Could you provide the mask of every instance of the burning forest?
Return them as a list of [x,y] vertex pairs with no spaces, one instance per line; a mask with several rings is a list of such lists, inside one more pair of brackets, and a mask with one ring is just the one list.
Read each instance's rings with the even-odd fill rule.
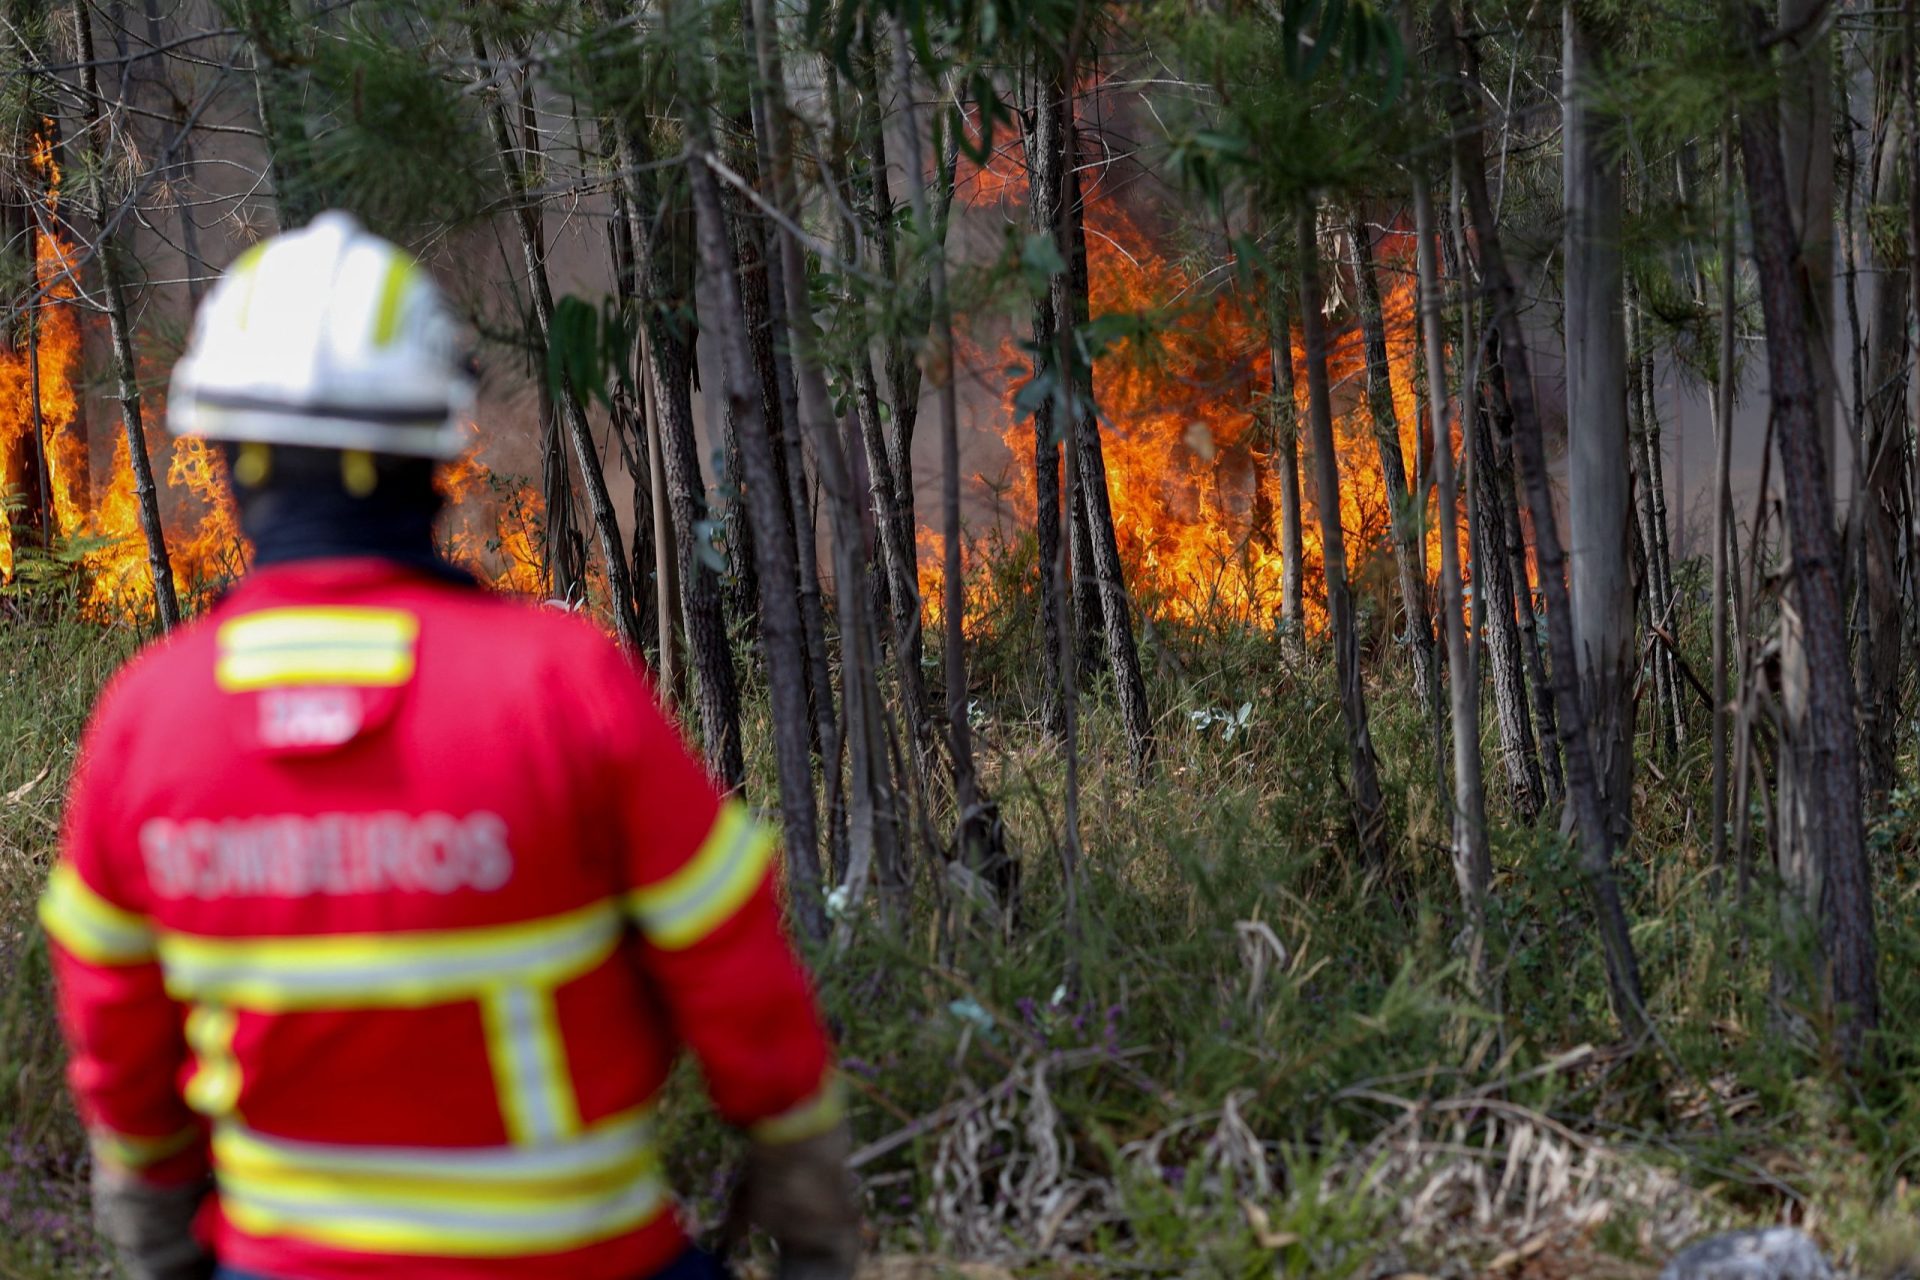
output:
[[[1912,12],[1791,0],[1733,21],[1703,0],[1494,9],[1433,0],[1281,0],[1249,6],[755,0],[0,4],[0,1273],[45,1280],[140,1274],[633,1274],[693,1239],[745,1274],[785,1274],[801,1252],[825,1280],[1196,1275],[1511,1277],[1713,1275],[1707,1254],[1779,1252],[1782,1274],[1914,1275],[1911,1073],[1920,630],[1920,39]],[[160,1204],[184,1271],[107,1231]],[[811,1196],[798,1234],[768,1176]]]

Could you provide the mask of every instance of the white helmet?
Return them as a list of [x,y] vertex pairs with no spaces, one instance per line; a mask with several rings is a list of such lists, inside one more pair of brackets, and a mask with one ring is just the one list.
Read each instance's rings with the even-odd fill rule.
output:
[[199,308],[187,351],[175,366],[168,400],[171,431],[214,439],[441,458],[458,455],[474,389],[460,351],[461,331],[425,271],[405,251],[365,231],[349,214],[329,211],[302,229],[282,234],[246,250],[230,267]]

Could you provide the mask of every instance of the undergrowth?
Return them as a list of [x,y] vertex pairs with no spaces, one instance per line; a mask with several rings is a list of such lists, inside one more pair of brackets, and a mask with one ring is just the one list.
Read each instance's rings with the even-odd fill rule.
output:
[[[1762,879],[1741,898],[1706,850],[1706,721],[1677,757],[1640,770],[1635,838],[1620,866],[1658,1040],[1636,1049],[1618,1044],[1596,941],[1570,850],[1554,825],[1518,826],[1488,769],[1496,873],[1486,978],[1473,980],[1451,869],[1429,725],[1398,651],[1375,644],[1368,693],[1398,843],[1390,869],[1359,866],[1343,784],[1345,748],[1326,655],[1248,629],[1149,627],[1143,636],[1160,748],[1152,782],[1133,782],[1119,724],[1095,680],[1085,716],[1079,912],[1066,914],[1060,858],[1064,759],[1033,719],[1036,644],[1015,548],[989,566],[1006,617],[974,635],[974,710],[984,782],[1022,862],[1018,906],[1002,914],[950,898],[934,858],[920,858],[912,917],[897,929],[863,913],[844,948],[812,957],[852,1089],[861,1173],[877,1245],[887,1250],[988,1259],[1037,1274],[1282,1275],[1651,1275],[1666,1251],[1711,1226],[1785,1220],[1808,1226],[1863,1276],[1916,1275],[1920,1254],[1908,1185],[1920,1147],[1920,1100],[1911,1044],[1920,1020],[1920,944],[1911,853],[1920,834],[1920,797],[1903,793],[1877,831],[1883,1031],[1869,1070],[1848,1078],[1824,1059],[1820,1029],[1774,996],[1773,963],[1793,950],[1775,937]],[[101,1260],[84,1226],[81,1139],[57,1081],[59,1053],[32,903],[54,851],[61,794],[79,726],[99,686],[136,637],[79,622],[69,601],[12,603],[0,693],[0,1037],[0,1270],[33,1277],[97,1274]],[[697,1224],[721,1219],[740,1150],[682,1071],[665,1110],[671,1169]],[[764,700],[749,698],[754,794],[774,795]]]

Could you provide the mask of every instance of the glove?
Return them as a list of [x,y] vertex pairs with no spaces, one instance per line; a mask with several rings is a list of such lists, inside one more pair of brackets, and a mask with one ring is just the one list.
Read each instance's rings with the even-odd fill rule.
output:
[[118,1251],[127,1280],[211,1280],[216,1262],[192,1231],[193,1221],[211,1186],[205,1179],[181,1185],[155,1187],[127,1173],[95,1163],[92,1179],[92,1199],[95,1228]]
[[754,1142],[749,1155],[745,1183],[745,1207],[748,1218],[771,1236],[779,1248],[778,1280],[851,1280],[860,1252],[859,1214],[853,1199],[846,1163],[851,1150],[851,1135],[844,1121],[824,1133],[789,1143]]

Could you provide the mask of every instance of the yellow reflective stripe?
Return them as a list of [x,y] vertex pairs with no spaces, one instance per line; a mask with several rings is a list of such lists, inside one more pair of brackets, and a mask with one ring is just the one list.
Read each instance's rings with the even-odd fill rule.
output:
[[776,842],[772,830],[757,821],[742,803],[726,800],[702,846],[686,864],[664,880],[630,892],[629,904],[644,933],[653,944],[667,950],[683,949],[700,941],[735,913],[762,883]]
[[251,304],[257,283],[259,267],[264,258],[269,242],[261,240],[238,256],[229,267],[227,273],[228,277],[243,279],[245,283],[237,316],[237,325],[244,330],[248,324]]
[[184,1089],[185,1101],[195,1112],[217,1118],[232,1114],[240,1092],[240,1069],[232,1047],[238,1017],[233,1010],[216,1006],[197,1005],[189,1011],[185,1026],[185,1036],[195,1056],[196,1066]]
[[597,1122],[571,1139],[539,1147],[413,1147],[327,1143],[269,1136],[231,1119],[214,1126],[212,1148],[223,1177],[267,1185],[283,1177],[328,1178],[341,1185],[371,1182],[416,1186],[433,1194],[471,1194],[548,1195],[600,1188],[624,1180],[655,1159],[655,1118],[652,1106],[642,1106]]
[[330,1008],[414,1007],[478,997],[509,981],[551,986],[590,970],[615,950],[623,924],[611,899],[569,912],[512,924],[451,930],[286,937],[218,938],[162,931],[157,941],[169,993],[184,1001],[208,1001],[259,1012]]
[[518,1144],[546,1144],[578,1134],[580,1121],[551,990],[516,983],[490,991],[481,999],[489,1055],[508,1133]]
[[830,1069],[820,1088],[813,1096],[780,1114],[754,1123],[749,1128],[749,1134],[756,1141],[774,1144],[798,1142],[825,1133],[841,1123],[846,1113],[843,1084],[837,1072]]
[[395,254],[391,259],[384,277],[377,302],[372,340],[375,347],[386,346],[396,335],[401,304],[408,287],[418,275],[416,265],[403,255]]
[[403,1254],[496,1257],[566,1250],[623,1234],[646,1224],[666,1208],[667,1196],[652,1138],[650,1113],[640,1111],[597,1125],[577,1139],[537,1148],[367,1148],[274,1139],[224,1124],[215,1131],[214,1150],[222,1212],[244,1232],[310,1240],[343,1249]]
[[403,611],[338,607],[264,610],[227,621],[218,630],[217,684],[226,691],[243,691],[278,685],[303,684],[401,685],[413,677],[419,618]]
[[90,1149],[96,1163],[123,1169],[136,1171],[150,1167],[193,1146],[205,1131],[199,1124],[191,1124],[171,1135],[160,1137],[143,1137],[121,1133],[101,1126],[89,1128],[88,1135]]
[[50,873],[47,886],[38,904],[38,916],[46,933],[71,954],[89,963],[107,965],[144,963],[155,958],[155,934],[147,918],[112,904],[88,887],[71,864],[62,860]]

